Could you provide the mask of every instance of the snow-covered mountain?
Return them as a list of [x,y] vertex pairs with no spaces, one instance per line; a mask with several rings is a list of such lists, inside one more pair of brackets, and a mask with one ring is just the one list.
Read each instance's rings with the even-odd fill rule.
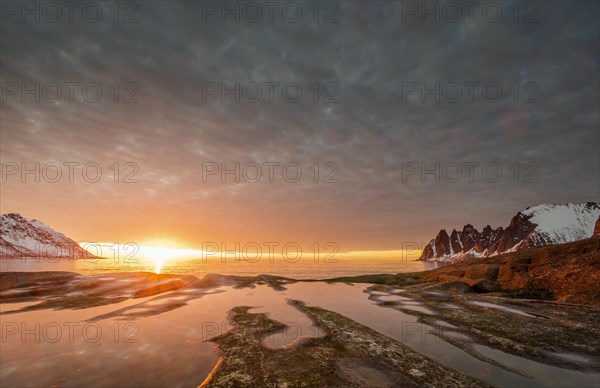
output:
[[508,227],[492,229],[488,224],[481,233],[470,224],[465,225],[462,231],[453,230],[449,236],[444,228],[438,234],[424,249],[420,260],[431,261],[455,261],[475,257],[488,257],[529,247],[564,243],[580,240],[591,237],[594,233],[596,224],[600,221],[600,204],[593,202],[578,204],[543,204],[529,208],[516,214],[512,219]]
[[56,231],[41,222],[37,220],[29,220],[15,213],[5,214],[0,216],[0,257],[5,258],[40,257],[59,258],[83,258],[94,257],[90,253],[81,248],[77,243],[63,234]]

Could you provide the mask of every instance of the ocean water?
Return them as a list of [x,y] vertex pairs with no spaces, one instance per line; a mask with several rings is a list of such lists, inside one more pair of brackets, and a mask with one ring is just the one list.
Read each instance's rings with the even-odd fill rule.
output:
[[316,262],[311,259],[301,259],[296,262],[291,262],[276,257],[271,260],[263,259],[252,262],[230,258],[204,258],[196,257],[160,259],[149,257],[137,257],[133,260],[105,258],[101,259],[61,259],[39,258],[17,258],[0,260],[0,272],[19,271],[67,271],[85,274],[120,272],[147,272],[177,274],[189,274],[201,277],[209,273],[250,276],[252,275],[267,274],[299,279],[324,279],[343,276],[353,276],[366,274],[385,273],[417,272],[436,268],[440,264],[395,258],[341,258],[334,262]]

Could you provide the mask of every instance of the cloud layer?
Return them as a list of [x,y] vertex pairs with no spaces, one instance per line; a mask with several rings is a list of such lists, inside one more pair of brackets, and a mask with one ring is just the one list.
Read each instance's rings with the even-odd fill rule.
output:
[[[270,23],[262,2],[256,3],[264,15],[255,23],[229,14],[221,21],[221,3],[176,1],[152,1],[129,10],[122,2],[117,24],[112,6],[102,3],[102,20],[90,24],[75,10],[73,23],[24,20],[11,9],[3,9],[1,48],[2,106],[1,110],[1,161],[19,164],[79,162],[73,182],[32,182],[31,174],[23,184],[18,174],[7,176],[2,185],[2,212],[15,211],[44,221],[83,241],[113,241],[165,238],[198,248],[198,241],[336,241],[342,250],[397,249],[405,242],[425,242],[442,227],[505,225],[516,211],[543,202],[575,202],[600,200],[599,4],[592,2],[546,2],[525,10],[520,2],[494,2],[503,12],[499,22],[490,22],[475,8],[472,21],[465,15],[454,23],[444,3],[429,2],[434,13],[422,20],[423,2],[356,1],[320,3],[318,17],[309,2],[293,2],[303,13],[295,24],[278,12],[290,3],[280,2]],[[254,175],[249,162],[259,163],[279,162],[273,181],[235,183],[231,173],[222,184],[220,173],[203,178],[203,163],[226,163],[230,169],[238,162]],[[81,178],[81,164],[98,162],[104,175],[96,184]],[[290,162],[298,163],[304,173],[297,183],[287,182],[278,169]],[[97,103],[85,102],[81,88],[90,82],[99,84],[103,95]],[[137,183],[124,183],[126,162],[135,162]],[[439,162],[439,183],[432,174],[421,177],[422,162],[430,170]],[[31,92],[21,101],[22,88],[34,88],[39,83],[39,104]],[[56,97],[55,82],[63,94],[59,103],[44,101]],[[67,100],[68,83],[74,83],[74,102]],[[470,180],[465,163],[474,163],[474,176]],[[251,103],[258,85],[264,98]],[[239,85],[238,103],[234,91],[221,97],[221,90],[233,90]],[[296,103],[285,100],[295,98],[298,85],[303,93]],[[114,165],[117,161],[120,174],[115,184]],[[122,22],[131,13],[138,23]],[[84,96],[95,98],[93,84]],[[292,85],[285,97],[281,94],[284,85]],[[339,182],[322,182],[330,174]],[[455,183],[456,165],[463,174]],[[498,165],[503,175],[493,182]],[[417,173],[402,176],[416,165]],[[276,93],[268,100],[269,84]],[[492,103],[499,87],[503,95]]]

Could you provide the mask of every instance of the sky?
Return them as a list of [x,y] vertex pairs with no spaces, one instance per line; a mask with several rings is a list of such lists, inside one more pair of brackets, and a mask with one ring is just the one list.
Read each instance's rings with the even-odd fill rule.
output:
[[393,250],[428,242],[441,229],[462,228],[463,224],[506,226],[517,211],[542,203],[600,201],[600,101],[599,2],[593,1],[509,2],[482,3],[471,12],[460,3],[432,2],[388,1],[280,2],[230,3],[190,1],[108,2],[76,3],[73,9],[35,2],[2,2],[0,49],[2,100],[0,111],[1,211],[38,219],[78,241],[157,243],[196,249],[206,242],[296,242],[305,247],[333,242],[342,250]]

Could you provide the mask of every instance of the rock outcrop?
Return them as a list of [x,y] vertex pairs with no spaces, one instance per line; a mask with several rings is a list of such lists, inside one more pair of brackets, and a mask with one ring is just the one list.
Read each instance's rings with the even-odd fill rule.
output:
[[600,239],[591,238],[569,243],[529,248],[493,257],[485,257],[463,260],[431,271],[424,276],[427,281],[449,283],[461,282],[470,285],[473,291],[480,293],[491,292],[505,292],[518,297],[553,300],[572,303],[600,306]]

